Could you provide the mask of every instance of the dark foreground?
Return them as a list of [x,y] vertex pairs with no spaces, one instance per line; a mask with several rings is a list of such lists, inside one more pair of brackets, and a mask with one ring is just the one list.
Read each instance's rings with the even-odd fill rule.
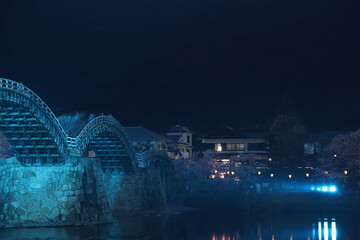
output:
[[113,224],[81,227],[33,228],[5,229],[0,230],[0,239],[112,239],[169,240],[275,240],[360,240],[360,220],[359,215],[360,205],[354,194],[339,194],[326,195],[306,193],[241,194],[227,193],[189,194],[183,199],[183,203],[195,209],[171,207],[167,214],[161,213],[155,211],[137,212],[130,215],[118,212],[114,214],[114,220]]
[[230,210],[222,211],[189,211],[181,213],[172,212],[172,214],[155,214],[131,215],[115,214],[114,224],[96,226],[78,227],[38,228],[6,229],[0,230],[0,239],[105,239],[110,239],[171,240],[356,240],[360,239],[360,221],[358,217],[358,213],[347,212],[321,211],[317,211],[301,213],[301,211],[296,212],[258,212],[236,213]]

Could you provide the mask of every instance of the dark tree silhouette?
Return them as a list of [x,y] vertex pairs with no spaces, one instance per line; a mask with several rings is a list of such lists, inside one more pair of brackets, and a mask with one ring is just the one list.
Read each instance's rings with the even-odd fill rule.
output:
[[269,148],[270,156],[273,160],[273,164],[282,167],[295,167],[301,165],[303,161],[303,152],[304,150],[303,145],[306,135],[306,130],[304,125],[295,117],[290,117],[286,115],[278,115],[274,120],[272,125],[269,130],[267,138],[269,144]]

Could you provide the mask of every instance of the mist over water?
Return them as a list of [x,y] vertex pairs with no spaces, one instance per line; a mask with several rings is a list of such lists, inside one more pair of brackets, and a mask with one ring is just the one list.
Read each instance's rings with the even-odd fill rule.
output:
[[189,239],[194,240],[356,240],[360,239],[360,222],[355,213],[351,214],[339,214],[335,215],[319,214],[314,213],[308,214],[269,213],[265,214],[246,214],[216,213],[195,211],[181,214],[163,215],[119,216],[114,216],[114,224],[80,227],[35,228],[7,229],[0,230],[0,239],[100,239],[123,239],[160,240],[164,239],[177,240]]

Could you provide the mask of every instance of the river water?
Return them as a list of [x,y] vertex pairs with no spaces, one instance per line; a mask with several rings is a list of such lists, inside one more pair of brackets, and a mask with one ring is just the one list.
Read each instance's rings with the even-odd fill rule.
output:
[[117,239],[166,240],[185,240],[189,239],[194,240],[360,240],[360,220],[356,213],[338,214],[334,214],[330,215],[313,213],[301,214],[279,213],[255,214],[234,214],[230,212],[216,213],[196,211],[181,213],[167,215],[157,215],[157,214],[137,216],[115,216],[114,224],[86,227],[31,228],[13,229],[4,229],[0,230],[0,239]]

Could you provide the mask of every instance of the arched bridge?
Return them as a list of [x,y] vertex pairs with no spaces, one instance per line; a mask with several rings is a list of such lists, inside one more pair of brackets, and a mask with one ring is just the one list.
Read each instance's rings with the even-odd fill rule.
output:
[[68,137],[68,141],[69,147],[76,150],[81,155],[85,155],[91,151],[95,153],[95,156],[101,158],[102,167],[105,172],[110,172],[129,171],[133,166],[137,166],[136,156],[130,140],[125,130],[117,120],[111,116],[99,115],[101,116],[96,117],[89,122],[84,127],[76,137]]
[[111,116],[100,115],[94,118],[90,121],[74,136],[68,134],[48,106],[32,91],[20,83],[8,79],[0,78],[0,133],[4,135],[11,145],[20,163],[25,166],[46,166],[51,165],[64,164],[67,158],[72,155],[81,156],[89,156],[89,152],[101,159],[103,172],[115,172],[132,171],[145,161],[149,162],[149,158],[152,154],[156,158],[160,157],[159,153],[153,152],[144,155],[135,153],[130,140],[126,132],[119,122]]
[[0,78],[0,131],[10,143],[15,152],[18,159],[23,165],[49,165],[63,163],[65,159],[68,147],[67,136],[65,132],[55,116],[46,104],[32,91],[22,84],[11,80]]

